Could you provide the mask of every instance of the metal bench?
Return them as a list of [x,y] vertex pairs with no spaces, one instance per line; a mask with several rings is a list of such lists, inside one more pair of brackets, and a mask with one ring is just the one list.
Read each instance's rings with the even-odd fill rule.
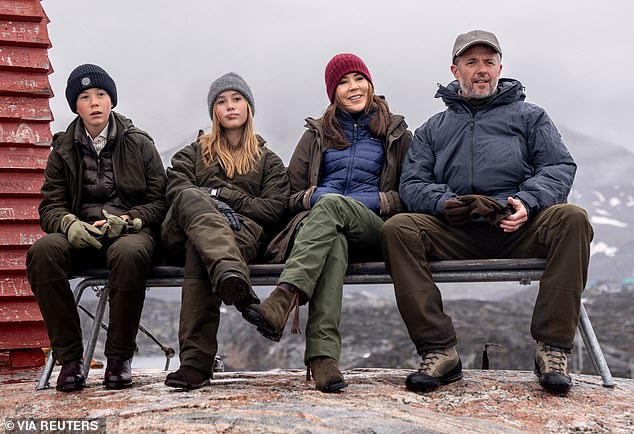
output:
[[[545,265],[545,259],[530,258],[526,259],[449,260],[430,262],[433,279],[438,283],[461,282],[495,282],[516,281],[522,284],[528,284],[541,278]],[[75,300],[78,305],[85,289],[89,287],[96,289],[99,300],[94,317],[89,339],[85,352],[85,360],[91,361],[93,356],[107,303],[108,294],[107,281],[108,269],[89,269],[82,272],[78,277],[82,279],[74,289]],[[584,306],[582,302],[580,313],[579,331],[590,356],[595,372],[601,375],[604,387],[614,387],[615,383],[605,359]],[[392,282],[383,262],[351,264],[344,280],[344,284],[387,284]],[[146,287],[181,287],[183,282],[183,268],[175,266],[154,266],[150,271]],[[250,264],[250,279],[253,286],[271,286],[276,285],[284,264]],[[54,359],[51,352],[37,385],[37,390],[46,389],[54,366]],[[90,363],[86,363],[84,368],[86,379],[90,368]]]

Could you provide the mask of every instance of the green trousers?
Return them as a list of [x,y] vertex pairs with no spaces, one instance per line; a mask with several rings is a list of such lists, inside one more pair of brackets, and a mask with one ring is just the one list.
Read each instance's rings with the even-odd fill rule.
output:
[[302,223],[295,237],[294,244],[279,281],[292,284],[299,288],[309,301],[309,314],[306,327],[306,347],[304,359],[307,365],[310,359],[319,356],[326,356],[339,360],[341,352],[341,336],[339,330],[342,303],[343,281],[348,265],[350,255],[361,258],[380,257],[380,231],[384,221],[360,202],[341,195],[333,194],[326,194],[321,196]]
[[531,331],[533,339],[571,350],[579,317],[581,295],[586,283],[590,252],[590,244],[593,234],[586,212],[577,206],[566,204],[550,206],[539,213],[515,232],[506,233],[485,223],[471,223],[461,228],[452,227],[442,218],[421,214],[404,213],[396,215],[386,222],[381,233],[381,239],[387,267],[393,279],[397,305],[412,340],[419,354],[429,350],[446,348],[455,345],[457,341],[451,318],[444,312],[441,293],[432,279],[427,260],[506,258],[526,258],[535,257],[546,258],[547,264],[540,282],[539,292],[533,311]]
[[29,250],[26,257],[28,279],[42,314],[53,350],[59,360],[64,361],[80,359],[83,355],[82,335],[78,313],[68,279],[75,269],[107,266],[110,271],[108,279],[109,295],[109,323],[105,346],[105,357],[124,360],[132,357],[136,347],[135,341],[146,291],[146,280],[155,246],[155,239],[147,228],[136,234],[127,234],[116,239],[111,244],[104,244],[100,251],[93,248],[75,249],[69,243],[66,236],[60,233],[49,234],[38,240]]
[[[256,258],[263,235],[262,229],[251,220],[243,217],[241,229],[237,232],[231,229],[209,195],[197,189],[185,189],[175,200],[163,225],[163,237],[169,245],[178,240],[185,242],[185,255],[184,280],[182,285],[181,306],[179,325],[179,356],[181,364],[193,367],[211,376],[214,358],[217,351],[217,334],[220,318],[221,301],[215,289],[223,273],[229,271],[241,273],[248,281],[249,273],[247,264]],[[252,291],[251,298],[257,299],[256,294]]]

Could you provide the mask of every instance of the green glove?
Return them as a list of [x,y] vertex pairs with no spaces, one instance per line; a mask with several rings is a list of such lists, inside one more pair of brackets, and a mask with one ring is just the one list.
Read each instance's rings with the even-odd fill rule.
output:
[[103,239],[107,240],[111,240],[115,239],[119,237],[124,233],[127,226],[127,222],[115,215],[109,214],[106,210],[102,210],[102,213],[106,221],[100,228]]
[[82,221],[72,214],[68,214],[63,217],[60,226],[63,233],[67,236],[68,240],[73,247],[79,249],[91,247],[98,249],[100,249],[102,246],[98,239],[102,234],[100,230],[94,226],[88,223]]
[[109,213],[105,210],[101,211],[107,221],[101,226],[101,238],[108,240],[113,240],[121,236],[122,234],[139,232],[142,226],[142,221],[138,218],[126,221],[118,216]]
[[128,226],[127,227],[127,233],[138,233],[142,228],[142,220],[139,218],[135,218],[127,221]]

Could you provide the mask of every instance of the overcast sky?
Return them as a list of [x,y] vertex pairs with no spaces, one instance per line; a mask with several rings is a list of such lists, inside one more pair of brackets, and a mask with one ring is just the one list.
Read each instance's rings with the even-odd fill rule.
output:
[[210,82],[230,70],[242,75],[252,88],[256,105],[255,128],[287,163],[303,130],[305,116],[319,117],[327,105],[323,74],[326,63],[337,53],[353,52],[363,59],[371,72],[377,93],[385,95],[393,112],[404,115],[412,131],[445,106],[433,97],[438,83],[447,84],[450,80],[451,49],[457,34],[477,28],[497,33],[503,52],[503,76],[519,79],[526,87],[527,99],[545,108],[557,125],[619,145],[634,152],[634,87],[629,73],[634,72],[633,40],[634,1],[539,0],[478,2],[463,0],[446,1],[304,0],[175,1],[145,0],[45,0],[41,3],[51,21],[47,29],[53,46],[48,55],[55,72],[49,77],[56,96],[50,101],[55,118],[53,132],[64,129],[73,118],[64,96],[67,76],[80,63],[96,63],[108,71],[117,83],[119,103],[115,110],[133,119],[136,125],[152,134],[160,151],[176,150],[193,138],[197,130],[211,127],[206,102]]

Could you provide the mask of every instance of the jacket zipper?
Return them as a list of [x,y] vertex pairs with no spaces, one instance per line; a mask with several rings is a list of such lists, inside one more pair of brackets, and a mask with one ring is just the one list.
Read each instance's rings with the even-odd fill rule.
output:
[[470,162],[471,166],[470,171],[470,177],[471,191],[475,193],[474,168],[475,167],[474,160],[475,151],[474,146],[474,124],[475,124],[473,115],[472,114],[469,122],[470,136],[470,147],[471,155]]
[[351,178],[354,159],[355,150],[356,150],[354,146],[357,141],[358,137],[358,124],[354,122],[353,126],[352,143],[349,149],[350,149],[349,161],[347,171],[344,195],[348,196],[349,192],[348,190],[350,183],[350,178]]

